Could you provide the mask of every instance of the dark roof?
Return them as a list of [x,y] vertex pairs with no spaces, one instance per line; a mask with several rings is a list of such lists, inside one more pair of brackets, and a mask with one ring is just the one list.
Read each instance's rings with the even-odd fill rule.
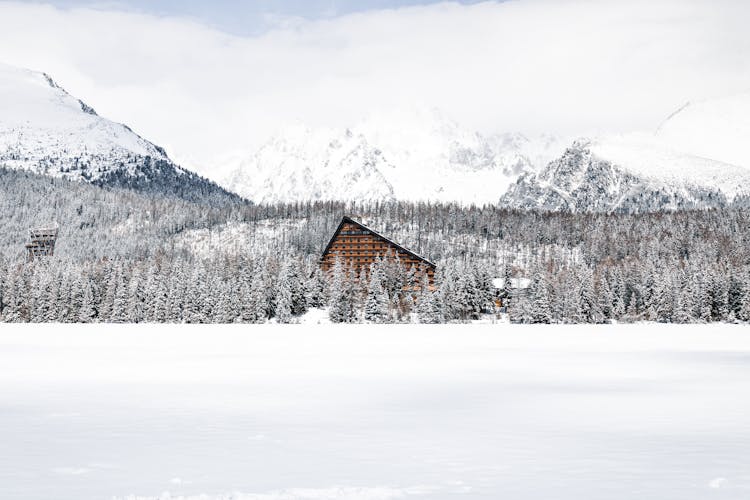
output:
[[344,216],[341,221],[323,252],[323,257],[327,254],[334,241],[340,232],[344,224],[349,223],[354,224],[380,238],[404,252],[434,268],[437,267],[434,263],[397,243],[359,222],[354,220],[347,216]]

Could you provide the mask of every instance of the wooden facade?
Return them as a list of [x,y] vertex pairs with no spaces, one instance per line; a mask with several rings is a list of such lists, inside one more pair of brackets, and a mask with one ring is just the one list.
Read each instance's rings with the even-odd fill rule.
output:
[[433,263],[345,215],[323,253],[321,260],[321,267],[325,271],[332,269],[338,258],[344,266],[351,268],[358,274],[363,267],[368,271],[370,267],[378,258],[389,259],[397,259],[407,269],[414,269],[416,273],[427,272],[431,284],[434,280],[434,275],[436,267]]
[[25,245],[27,252],[27,258],[29,262],[33,261],[36,258],[54,255],[55,246],[58,233],[58,228],[47,228],[45,229],[34,229],[30,230],[30,238],[31,242]]

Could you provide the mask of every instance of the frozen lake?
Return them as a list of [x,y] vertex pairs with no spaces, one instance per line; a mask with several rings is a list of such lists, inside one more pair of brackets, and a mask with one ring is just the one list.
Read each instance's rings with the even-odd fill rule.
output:
[[459,326],[253,327],[0,326],[0,498],[74,500],[125,498],[256,499],[518,499],[750,499],[750,328],[738,326],[690,326],[524,327],[504,325]]

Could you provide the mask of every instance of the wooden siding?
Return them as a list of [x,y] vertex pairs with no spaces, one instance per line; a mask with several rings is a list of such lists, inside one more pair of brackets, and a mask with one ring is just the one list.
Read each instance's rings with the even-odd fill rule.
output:
[[58,229],[55,228],[51,229],[34,229],[30,230],[30,236],[31,242],[26,244],[27,256],[28,261],[32,261],[36,258],[41,257],[52,256],[54,255],[55,245],[58,233]]
[[428,274],[431,283],[434,279],[435,265],[351,219],[345,217],[330,242],[321,259],[321,266],[324,271],[330,270],[334,265],[337,258],[341,260],[342,265],[353,268],[358,274],[363,267],[367,270],[378,258],[397,259],[406,269],[425,270]]

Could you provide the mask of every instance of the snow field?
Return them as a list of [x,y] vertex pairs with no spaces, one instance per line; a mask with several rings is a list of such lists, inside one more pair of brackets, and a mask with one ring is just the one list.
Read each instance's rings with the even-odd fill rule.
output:
[[736,499],[750,493],[750,333],[745,326],[670,326],[642,324],[622,326],[401,325],[195,326],[61,325],[3,326],[0,335],[0,497],[16,499],[110,499],[215,500],[458,498]]

